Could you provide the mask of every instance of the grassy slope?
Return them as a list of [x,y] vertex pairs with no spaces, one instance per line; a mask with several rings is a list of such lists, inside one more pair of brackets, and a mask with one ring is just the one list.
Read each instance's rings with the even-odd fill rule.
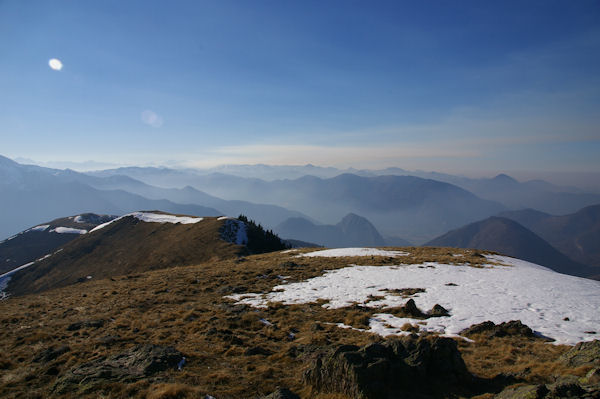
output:
[[[0,340],[0,352],[6,354],[0,362],[0,397],[48,397],[56,381],[76,366],[99,357],[113,355],[139,343],[171,345],[185,354],[188,362],[182,371],[173,370],[133,383],[106,383],[87,395],[74,391],[66,397],[142,398],[197,397],[208,394],[220,399],[256,397],[272,392],[277,386],[286,386],[301,394],[303,398],[343,398],[338,395],[315,394],[302,384],[301,375],[314,351],[329,345],[360,344],[383,340],[379,336],[336,327],[327,323],[343,322],[360,326],[366,314],[359,309],[326,310],[317,304],[286,306],[275,304],[263,311],[233,304],[222,296],[235,292],[266,292],[282,282],[278,275],[290,276],[287,281],[298,281],[320,275],[326,270],[344,267],[351,263],[388,264],[398,263],[394,258],[293,258],[296,252],[255,255],[244,258],[205,262],[201,264],[87,282],[34,295],[13,298],[0,303],[0,322],[4,330]],[[554,362],[556,356],[568,349],[522,338],[497,338],[476,343],[460,342],[468,368],[487,378],[502,372],[523,372],[527,367],[536,366],[525,375],[532,381],[546,381],[566,371]],[[411,259],[402,259],[406,262],[438,261],[443,262],[457,261],[445,248],[410,248]],[[33,362],[33,358],[43,349],[67,344],[71,350],[46,364]],[[67,331],[71,323],[96,319],[105,319],[104,327]],[[451,250],[464,255],[460,261],[482,262],[482,258],[464,250]],[[269,351],[270,355],[245,355],[246,349],[259,346]],[[103,344],[98,339],[109,336],[118,337],[113,343]],[[259,319],[266,319],[275,326],[264,325]],[[288,338],[291,331],[295,332],[295,339]]]
[[112,223],[100,230],[82,236],[64,246],[61,251],[51,257],[15,274],[9,282],[8,290],[11,294],[20,295],[73,284],[90,276],[95,279],[178,266],[196,264],[213,260],[236,257],[242,253],[243,248],[220,239],[219,229],[224,223],[214,218],[206,218],[197,224],[145,223],[131,216]]

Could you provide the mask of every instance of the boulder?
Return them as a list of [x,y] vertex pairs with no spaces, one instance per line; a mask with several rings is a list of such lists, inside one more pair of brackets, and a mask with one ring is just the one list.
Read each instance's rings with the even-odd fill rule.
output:
[[344,394],[349,397],[360,399],[414,397],[416,393],[420,395],[461,391],[473,381],[473,377],[468,371],[453,339],[438,337],[404,337],[396,339],[390,339],[383,343],[372,343],[361,348],[351,345],[343,345],[317,356],[304,375],[304,380],[317,392]]

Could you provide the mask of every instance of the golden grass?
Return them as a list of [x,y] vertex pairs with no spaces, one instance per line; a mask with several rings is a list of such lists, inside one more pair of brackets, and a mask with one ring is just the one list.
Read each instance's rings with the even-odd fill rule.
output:
[[[386,265],[427,261],[482,264],[483,260],[472,251],[441,248],[402,248],[412,254],[408,257],[298,258],[293,256],[308,250],[284,254],[278,253],[249,256],[242,259],[215,260],[192,266],[178,267],[97,280],[0,302],[0,323],[3,333],[0,339],[0,353],[4,354],[0,367],[0,397],[49,397],[54,384],[71,369],[85,362],[117,354],[137,344],[148,343],[173,346],[187,357],[187,362],[182,371],[170,370],[152,378],[130,383],[110,382],[93,392],[74,391],[63,395],[68,398],[90,397],[133,398],[176,398],[199,397],[209,394],[220,399],[256,397],[270,393],[278,386],[287,387],[304,398],[343,399],[340,395],[314,395],[303,385],[301,375],[315,351],[328,345],[349,344],[361,345],[384,340],[379,336],[351,329],[338,328],[334,323],[342,323],[364,329],[373,310],[358,306],[341,309],[324,309],[323,302],[285,306],[274,302],[266,309],[256,309],[235,304],[222,296],[237,292],[268,292],[281,282],[277,275],[290,276],[287,281],[302,281],[351,264]],[[473,344],[460,341],[460,347],[468,367],[480,376],[490,377],[501,372],[519,372],[528,367],[531,380],[549,378],[553,373],[582,372],[562,369],[553,362],[566,348],[524,339],[495,339]],[[33,358],[44,348],[68,345],[71,350],[46,364],[33,362]],[[73,322],[103,319],[105,324],[99,328],[84,327],[73,332],[66,329]],[[406,331],[414,331],[418,326],[403,326]],[[255,354],[248,354],[252,348],[262,348]],[[47,373],[53,366],[59,374]],[[451,253],[462,253],[462,257],[453,257]]]
[[549,378],[568,375],[584,376],[591,367],[570,368],[557,361],[558,357],[570,349],[572,347],[565,345],[553,345],[541,339],[530,339],[518,337],[487,338],[481,335],[470,337],[475,339],[475,343],[469,343],[465,341],[459,341],[459,348],[468,367],[471,372],[483,378],[491,378],[500,373],[517,375],[528,382],[537,383],[547,382]]

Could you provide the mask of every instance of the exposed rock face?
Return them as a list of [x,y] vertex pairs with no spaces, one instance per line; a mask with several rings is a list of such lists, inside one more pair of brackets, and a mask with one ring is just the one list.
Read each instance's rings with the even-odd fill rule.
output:
[[171,368],[175,368],[182,358],[182,354],[173,348],[147,344],[149,345],[139,345],[121,353],[108,358],[101,358],[81,365],[73,369],[57,382],[54,389],[59,394],[75,390],[80,388],[93,390],[95,385],[110,381],[134,381]]
[[570,350],[561,356],[560,360],[569,367],[577,367],[585,365],[593,365],[600,366],[600,339],[588,342],[581,342],[576,345]]
[[488,338],[512,336],[535,337],[534,333],[529,327],[525,325],[519,320],[512,320],[514,321],[505,322],[497,325],[489,320],[479,324],[473,325],[466,329],[461,331],[459,335],[468,336],[482,334]]
[[467,370],[464,362],[457,348],[456,342],[448,338],[434,337],[430,339],[424,338],[405,337],[401,339],[390,340],[382,344],[374,343],[361,348],[350,345],[343,345],[332,351],[318,356],[304,375],[305,382],[312,386],[316,392],[341,393],[357,399],[394,398],[406,398],[431,394],[446,392],[454,392],[469,385],[474,379]]

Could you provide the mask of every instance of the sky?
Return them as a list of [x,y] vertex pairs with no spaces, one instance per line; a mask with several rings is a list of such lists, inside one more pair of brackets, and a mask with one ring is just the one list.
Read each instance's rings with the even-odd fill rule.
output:
[[365,168],[397,167],[468,174],[521,171],[532,176],[552,173],[600,175],[600,3],[596,1],[355,1],[351,0],[303,1],[94,1],[88,0],[40,1],[0,0],[0,155],[43,163],[62,161],[74,165],[154,165],[208,167],[223,164],[297,164]]

